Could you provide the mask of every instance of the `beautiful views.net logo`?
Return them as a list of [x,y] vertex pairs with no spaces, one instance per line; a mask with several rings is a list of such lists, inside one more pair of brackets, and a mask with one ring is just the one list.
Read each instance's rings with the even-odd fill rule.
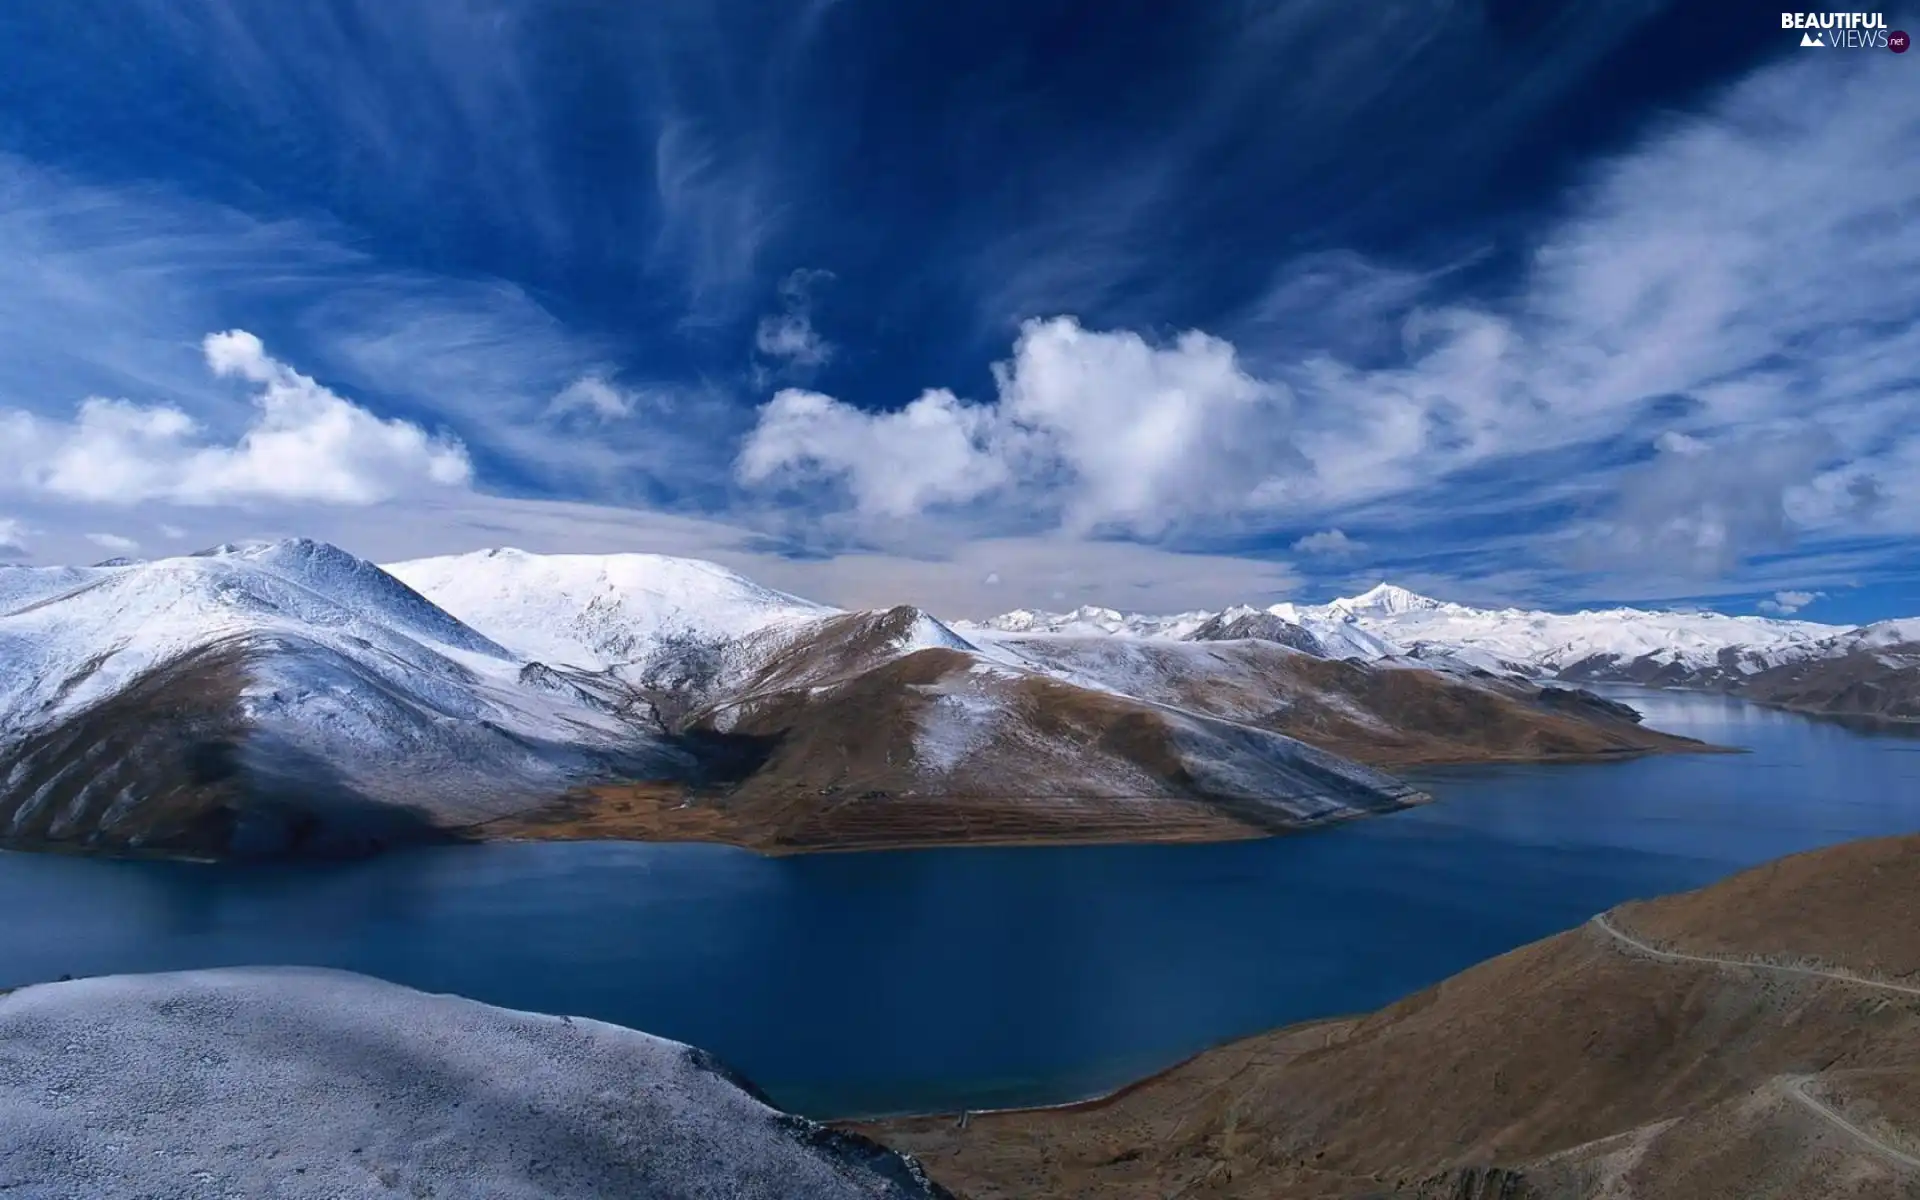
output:
[[1883,13],[1782,13],[1782,29],[1802,30],[1801,47],[1864,49],[1889,49],[1896,53],[1905,53],[1911,41],[1904,31],[1889,30]]

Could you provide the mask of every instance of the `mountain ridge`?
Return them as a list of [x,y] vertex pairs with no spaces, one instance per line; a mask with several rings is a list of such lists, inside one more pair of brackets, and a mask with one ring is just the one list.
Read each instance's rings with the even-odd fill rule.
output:
[[954,622],[960,631],[985,639],[1074,635],[1157,640],[1189,640],[1199,631],[1261,614],[1291,623],[1323,646],[1328,656],[1377,663],[1405,662],[1579,684],[1617,683],[1723,691],[1765,703],[1823,714],[1920,721],[1920,618],[1898,618],[1858,627],[1718,612],[1615,607],[1567,613],[1518,609],[1482,609],[1440,600],[1383,582],[1359,595],[1312,606],[1283,601],[1258,610],[1247,606],[1155,616],[1087,606],[1067,614],[1019,610],[982,621]]
[[[712,563],[650,555],[536,555],[510,548],[377,566],[324,543],[294,538],[106,567],[35,569],[0,581],[0,654],[29,668],[0,681],[0,838],[9,844],[221,854],[352,851],[412,838],[605,837],[719,839],[771,851],[999,840],[1168,840],[1269,835],[1425,800],[1383,770],[1419,762],[1571,760],[1707,747],[1640,727],[1637,714],[1582,692],[1412,657],[1341,663],[1329,651],[1365,638],[1356,628],[1332,646],[1271,613],[1196,628],[1178,651],[1114,656],[1120,642],[963,631],[913,606],[851,613],[776,591]],[[1415,611],[1406,597],[1382,592],[1381,607]]]

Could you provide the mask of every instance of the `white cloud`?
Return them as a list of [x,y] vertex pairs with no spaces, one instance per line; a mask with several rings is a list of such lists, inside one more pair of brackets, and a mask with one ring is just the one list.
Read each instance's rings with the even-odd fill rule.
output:
[[764,201],[752,161],[731,157],[719,139],[706,136],[695,122],[675,115],[662,119],[655,144],[655,181],[658,204],[658,231],[654,245],[655,257],[673,263],[686,282],[689,324],[706,324],[726,314],[738,300],[738,292],[752,279],[761,249],[776,225],[776,211]]
[[[1026,323],[988,398],[929,392],[909,408],[942,429],[929,451],[897,413],[870,413],[812,393],[804,406],[777,396],[748,440],[738,476],[748,484],[815,477],[840,486],[858,514],[894,520],[944,506],[971,505],[995,526],[1153,537],[1317,524],[1382,526],[1456,545],[1448,526],[1463,506],[1540,531],[1534,512],[1556,512],[1546,532],[1605,570],[1722,573],[1801,538],[1920,530],[1920,393],[1911,371],[1920,350],[1920,240],[1909,236],[1920,187],[1920,100],[1896,55],[1790,58],[1737,83],[1695,117],[1670,119],[1588,176],[1534,241],[1528,269],[1499,302],[1433,301],[1436,287],[1462,278],[1321,255],[1302,266],[1238,326],[1257,355],[1197,332],[1157,345],[1132,332],[1086,330],[1070,317]],[[1342,280],[1361,281],[1338,322],[1400,331],[1397,363],[1341,359],[1347,345],[1314,322],[1288,321]],[[1633,446],[1656,448],[1651,464],[1630,465]],[[1321,353],[1301,338],[1327,333]]]
[[820,393],[785,388],[761,410],[759,422],[743,446],[736,468],[740,480],[753,485],[819,474],[844,481],[860,513],[895,518],[916,515],[931,506],[970,501],[1007,483],[1011,476],[996,447],[988,445],[999,434],[992,409],[964,404],[949,391],[928,391],[897,413],[866,413]]
[[836,348],[814,328],[812,321],[812,289],[821,282],[832,278],[831,271],[799,269],[790,273],[779,287],[784,311],[762,317],[756,329],[755,347],[759,354],[780,361],[790,368],[803,369],[822,366],[832,358]]
[[17,557],[24,556],[27,551],[27,542],[29,531],[25,523],[16,518],[0,517],[0,558]]
[[1796,613],[1819,599],[1825,598],[1826,593],[1822,591],[1785,590],[1776,592],[1771,599],[1763,599],[1757,606],[1760,610],[1774,614],[1787,615]]
[[170,524],[160,524],[157,529],[163,536],[171,540],[178,540],[186,537],[186,531],[178,526]]
[[898,518],[935,506],[970,502],[1003,489],[1021,488],[1055,506],[1063,529],[1082,534],[1104,528],[1155,534],[1194,515],[1234,511],[1248,504],[1265,471],[1287,460],[1287,393],[1242,371],[1230,344],[1194,331],[1160,347],[1131,332],[1092,332],[1068,317],[1025,324],[1010,359],[995,366],[999,398],[992,404],[968,404],[944,389],[928,391],[897,413],[868,413],[819,393],[784,390],[764,410],[739,459],[738,474],[748,484],[806,474],[840,481],[864,515]]
[[207,336],[202,345],[207,365],[217,376],[236,377],[254,385],[254,419],[231,444],[212,440],[199,423],[179,408],[95,397],[82,401],[72,421],[49,420],[20,410],[0,410],[0,477],[18,487],[77,500],[121,504],[166,500],[184,504],[215,504],[258,499],[295,499],[324,504],[368,504],[414,490],[465,485],[472,475],[469,460],[459,443],[433,436],[412,423],[379,417],[268,356],[258,338],[239,329]]
[[1621,475],[1618,494],[1605,518],[1592,523],[1587,534],[1572,545],[1577,559],[1598,567],[1652,561],[1679,568],[1698,577],[1727,574],[1748,553],[1786,548],[1795,533],[1785,500],[1791,490],[1812,481],[1839,451],[1826,434],[1787,428],[1745,434],[1713,442],[1678,435],[1662,437],[1656,459]]
[[1365,548],[1363,543],[1350,537],[1338,528],[1308,534],[1292,543],[1291,549],[1298,553],[1331,557],[1341,557],[1353,555]]
[[547,409],[550,415],[560,416],[575,412],[588,414],[603,420],[617,420],[631,415],[634,407],[633,397],[596,376],[584,376],[575,380],[554,396]]
[[140,543],[133,539],[118,534],[94,532],[85,535],[87,540],[103,548],[119,553],[128,553],[139,549]]

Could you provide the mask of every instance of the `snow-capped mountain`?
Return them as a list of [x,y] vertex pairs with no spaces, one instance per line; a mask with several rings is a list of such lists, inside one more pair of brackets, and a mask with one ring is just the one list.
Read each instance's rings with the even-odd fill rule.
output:
[[330,545],[294,540],[156,561],[0,571],[0,826],[0,841],[222,853],[362,847],[424,836],[698,836],[782,848],[1035,838],[1254,836],[1401,806],[1421,798],[1378,766],[1487,757],[1576,758],[1684,747],[1597,698],[1458,671],[1410,671],[1421,651],[1375,632],[1391,622],[1477,619],[1471,611],[1384,589],[1322,610],[1234,610],[1153,621],[1097,610],[1023,622],[1052,632],[961,631],[914,607],[848,613],[765,588],[714,564],[649,555],[545,556],[505,549],[376,567]]
[[[680,760],[645,713],[622,710],[620,693],[579,672],[529,672],[525,660],[464,625],[382,570],[326,544],[296,540],[152,562],[41,574],[0,613],[0,780],[0,835],[20,839],[98,836],[136,846],[157,840],[239,840],[266,847],[303,837],[351,842],[363,834],[360,816],[387,827],[403,813],[443,825],[479,822],[590,777],[671,769]],[[150,800],[195,791],[207,802],[170,815]]]
[[1151,638],[1187,638],[1208,623],[1262,611],[1296,625],[1319,640],[1329,656],[1373,661],[1405,659],[1579,681],[1623,681],[1681,686],[1721,686],[1789,662],[1829,653],[1849,629],[1815,623],[1704,612],[1652,611],[1626,608],[1565,614],[1515,609],[1487,610],[1441,601],[1384,583],[1359,595],[1316,606],[1280,603],[1263,610],[1235,608],[1219,614],[1193,613],[1155,617],[1084,608],[1064,615],[1018,611],[980,623],[956,622],[961,630],[997,633],[1099,634]]

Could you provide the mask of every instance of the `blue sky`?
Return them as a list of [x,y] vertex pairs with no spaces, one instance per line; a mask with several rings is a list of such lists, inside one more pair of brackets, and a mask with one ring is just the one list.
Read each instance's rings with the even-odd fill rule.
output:
[[11,66],[0,87],[0,553],[29,563],[159,555],[214,541],[304,532],[379,559],[514,543],[533,550],[648,550],[716,558],[770,583],[845,604],[920,603],[951,616],[1090,603],[1145,610],[1328,597],[1385,578],[1460,601],[1566,607],[1622,602],[1781,612],[1841,623],[1920,611],[1920,54],[1802,49],[1771,9],[1727,4],[1450,2],[1138,4],[433,0],[19,2],[0,11]]

